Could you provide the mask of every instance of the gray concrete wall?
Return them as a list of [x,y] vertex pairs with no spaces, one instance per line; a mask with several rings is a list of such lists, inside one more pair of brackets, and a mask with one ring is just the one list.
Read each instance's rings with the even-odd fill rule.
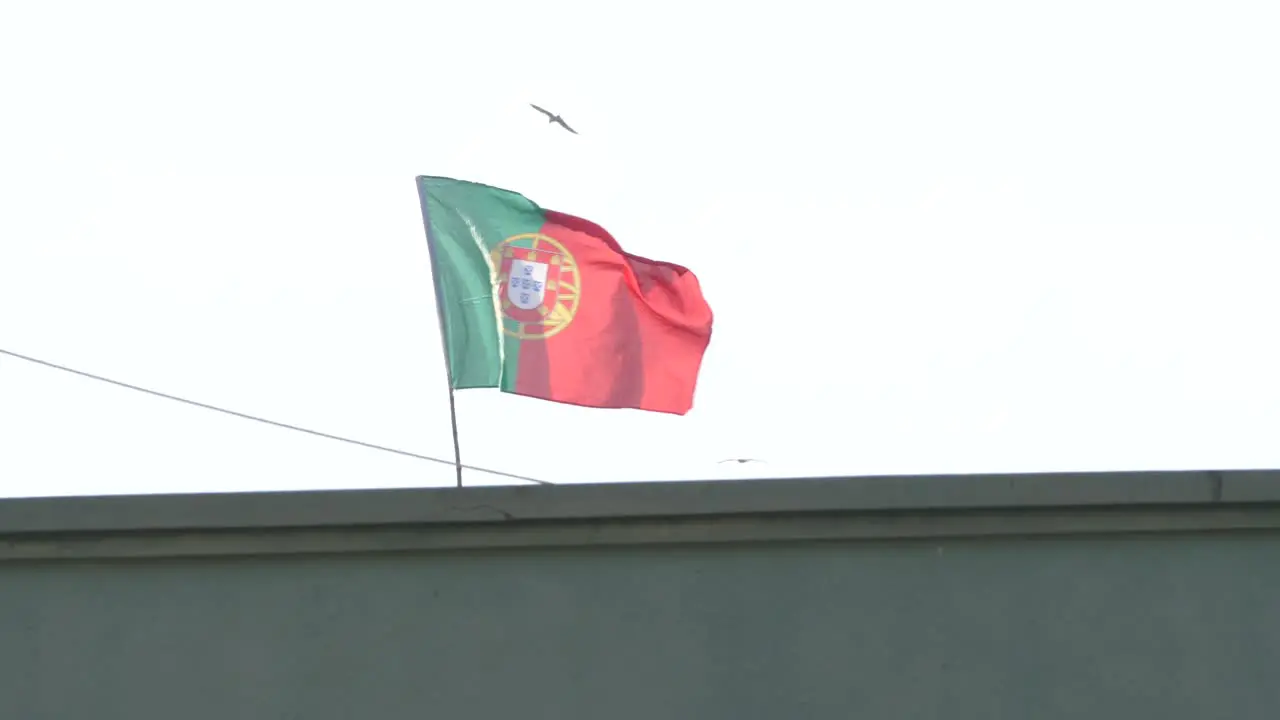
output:
[[22,719],[402,718],[982,718],[1275,718],[1280,708],[1280,478],[1267,472],[829,479],[736,483],[0,501],[0,717]]

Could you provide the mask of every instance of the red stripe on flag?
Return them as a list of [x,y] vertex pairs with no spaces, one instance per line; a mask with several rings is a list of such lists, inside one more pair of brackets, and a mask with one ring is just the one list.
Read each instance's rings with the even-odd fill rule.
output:
[[597,407],[630,408],[682,414],[690,409],[702,358],[710,338],[713,317],[694,274],[683,266],[646,259],[625,252],[608,232],[595,223],[563,213],[545,211],[546,221],[540,232],[562,242],[572,255],[580,271],[581,295],[574,318],[560,333],[546,339],[522,341],[516,392],[555,401]]

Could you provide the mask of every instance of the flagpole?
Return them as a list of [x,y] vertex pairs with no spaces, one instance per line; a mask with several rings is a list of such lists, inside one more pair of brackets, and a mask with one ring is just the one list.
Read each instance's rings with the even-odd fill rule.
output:
[[459,436],[456,408],[454,381],[448,347],[444,303],[445,302],[438,279],[438,265],[435,244],[433,240],[428,212],[428,202],[424,185],[420,178],[415,180],[418,189],[430,260],[442,349],[444,354],[444,364],[447,384],[453,446],[455,459],[456,487],[463,488],[463,467],[461,462]]
[[[458,426],[456,413],[455,396],[452,380],[451,373],[447,373],[449,380],[449,388],[448,392],[453,444],[455,459],[456,481],[456,487],[463,488],[462,467],[460,452]],[[448,364],[448,360],[446,356],[446,367]]]

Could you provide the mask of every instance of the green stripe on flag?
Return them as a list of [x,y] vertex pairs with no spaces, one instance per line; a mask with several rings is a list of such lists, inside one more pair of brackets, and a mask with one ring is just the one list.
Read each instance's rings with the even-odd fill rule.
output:
[[543,214],[538,207],[520,195],[482,185],[444,178],[418,177],[418,185],[428,240],[432,256],[433,274],[453,388],[491,388],[514,389],[519,360],[520,340],[502,334],[501,310],[497,302],[497,275],[499,271],[490,252],[510,236],[538,231],[543,223]]

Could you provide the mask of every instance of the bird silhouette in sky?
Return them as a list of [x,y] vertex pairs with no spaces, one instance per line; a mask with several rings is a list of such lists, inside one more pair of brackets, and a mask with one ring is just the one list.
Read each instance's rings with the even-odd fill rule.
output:
[[555,114],[541,107],[531,103],[531,107],[548,117],[548,123],[557,123],[570,132],[574,134],[578,134],[577,131],[572,128],[557,114]]
[[742,464],[750,462],[765,462],[757,459],[749,458],[731,458],[729,459],[721,460],[718,464],[728,463],[730,462]]

